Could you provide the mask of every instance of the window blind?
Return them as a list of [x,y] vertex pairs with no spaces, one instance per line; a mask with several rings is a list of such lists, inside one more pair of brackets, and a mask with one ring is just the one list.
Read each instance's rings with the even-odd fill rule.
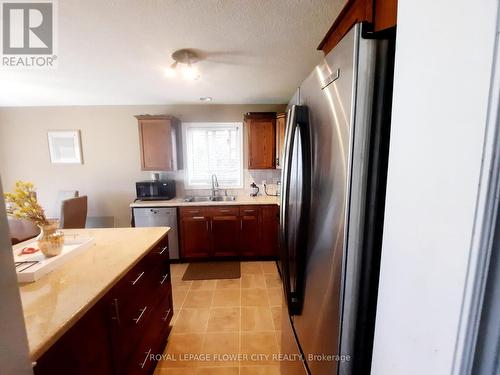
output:
[[211,178],[212,174],[216,174],[220,187],[234,188],[242,187],[242,131],[241,124],[185,124],[185,133],[187,181],[188,188],[207,188],[211,187]]

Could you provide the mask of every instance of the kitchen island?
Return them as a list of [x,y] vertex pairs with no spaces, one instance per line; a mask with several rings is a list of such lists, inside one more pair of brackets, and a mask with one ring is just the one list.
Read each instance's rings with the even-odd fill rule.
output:
[[[143,342],[151,330],[147,325],[154,325],[155,343],[164,345],[168,334],[168,324],[172,315],[171,290],[168,259],[167,236],[169,228],[161,227],[145,228],[125,228],[66,230],[64,234],[95,238],[95,244],[60,267],[34,283],[20,284],[20,290],[31,358],[35,363],[35,373],[56,373],[71,366],[84,367],[77,370],[72,368],[72,374],[102,368],[94,374],[102,372],[107,368],[117,372],[128,370],[127,358],[132,358],[136,367],[141,361],[135,361],[135,356],[143,358],[142,347],[155,347],[149,342]],[[144,363],[143,368],[147,368],[148,363]]]

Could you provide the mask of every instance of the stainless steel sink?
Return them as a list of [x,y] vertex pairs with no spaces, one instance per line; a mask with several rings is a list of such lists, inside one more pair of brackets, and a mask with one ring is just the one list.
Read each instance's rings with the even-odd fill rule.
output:
[[186,202],[195,202],[220,201],[235,201],[237,196],[233,196],[229,195],[227,196],[214,196],[216,197],[208,196],[195,196],[185,197],[184,200]]
[[210,201],[234,201],[236,200],[236,196],[232,196],[228,195],[230,196],[221,196],[211,197]]

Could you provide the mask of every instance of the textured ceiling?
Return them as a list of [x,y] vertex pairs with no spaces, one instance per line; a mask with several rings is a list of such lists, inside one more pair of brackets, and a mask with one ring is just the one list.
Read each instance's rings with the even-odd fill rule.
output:
[[[100,105],[200,103],[199,97],[212,96],[215,103],[233,104],[240,103],[286,103],[296,88],[322,56],[316,49],[342,7],[344,0],[94,0],[60,0],[58,8],[58,68],[51,70],[0,70],[0,106],[53,105]],[[173,51],[181,48],[201,49],[206,55],[206,59],[197,64],[202,76],[198,81],[188,82],[179,78],[167,79],[162,70],[172,62],[170,56]]]

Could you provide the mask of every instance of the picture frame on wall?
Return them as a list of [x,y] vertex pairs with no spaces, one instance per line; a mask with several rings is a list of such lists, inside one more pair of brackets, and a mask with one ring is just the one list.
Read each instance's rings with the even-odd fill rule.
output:
[[52,131],[48,131],[48,139],[50,158],[51,164],[83,164],[83,161],[81,143],[80,130],[54,130]]

